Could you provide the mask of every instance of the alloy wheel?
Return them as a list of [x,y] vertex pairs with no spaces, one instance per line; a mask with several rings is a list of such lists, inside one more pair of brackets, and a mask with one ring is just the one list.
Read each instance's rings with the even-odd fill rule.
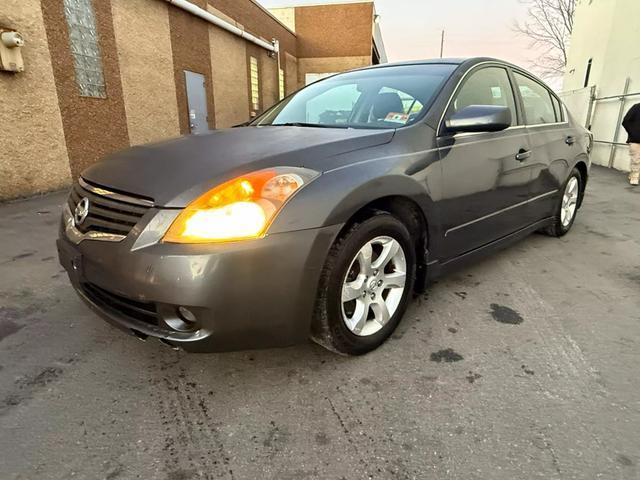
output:
[[561,223],[564,228],[568,227],[571,223],[575,215],[579,194],[579,184],[578,180],[575,176],[570,178],[566,186],[562,201],[561,210]]
[[398,241],[388,236],[379,236],[369,241],[360,249],[351,263],[343,282],[341,294],[342,315],[344,323],[353,334],[360,336],[367,336],[375,334],[385,326],[396,311],[400,303],[405,289],[407,264],[404,251]]

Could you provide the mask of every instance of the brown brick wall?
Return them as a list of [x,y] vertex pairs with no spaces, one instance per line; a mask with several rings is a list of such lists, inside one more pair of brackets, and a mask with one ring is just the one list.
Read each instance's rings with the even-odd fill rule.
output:
[[285,93],[287,96],[295,92],[299,88],[298,73],[298,62],[296,58],[289,54],[285,54],[285,61],[283,65],[285,73]]
[[86,168],[108,153],[128,147],[129,141],[120,74],[113,27],[111,5],[110,1],[93,1],[107,93],[107,99],[81,97],[75,79],[74,63],[70,50],[68,31],[63,9],[63,0],[42,0],[41,4],[49,47],[71,169],[74,178]]
[[356,3],[352,4],[299,7],[295,9],[295,21],[298,40],[298,58],[371,56],[372,48],[373,3]]
[[247,31],[255,35],[260,36],[269,41],[276,37],[280,42],[281,51],[290,53],[292,55],[297,56],[297,51],[296,36],[292,33],[275,19],[271,17],[269,13],[264,11],[261,7],[251,0],[208,0],[210,5],[231,17],[237,22],[243,25]]
[[[278,62],[262,48],[233,36],[178,8],[157,0],[93,0],[107,94],[106,99],[81,97],[75,78],[75,72],[62,0],[9,0],[9,15],[0,10],[0,21],[20,19],[24,11],[29,23],[8,25],[26,33],[28,42],[24,50],[27,72],[18,75],[0,74],[0,94],[11,89],[13,96],[5,105],[5,112],[19,112],[11,116],[20,119],[22,136],[13,134],[4,151],[0,151],[0,198],[9,198],[57,188],[69,182],[69,170],[75,178],[83,170],[109,153],[136,144],[189,132],[184,69],[205,75],[208,100],[209,126],[222,128],[247,120],[249,113],[248,54],[258,57],[260,68],[261,111],[278,100]],[[280,64],[285,73],[287,95],[296,90],[305,72],[333,71],[365,62],[371,51],[372,4],[368,3],[296,9],[296,24],[302,34],[298,37],[252,0],[190,0],[201,8],[213,7],[254,34],[267,40],[278,38],[281,48]],[[41,142],[33,141],[26,132],[43,133]],[[33,26],[40,20],[40,31]]]
[[278,63],[276,58],[269,55],[267,51],[260,48],[259,57],[261,76],[260,86],[261,90],[262,111],[266,110],[278,102],[279,97]]
[[181,134],[189,134],[189,115],[184,71],[187,70],[204,75],[206,80],[208,120],[209,128],[215,128],[215,112],[209,39],[209,32],[210,24],[176,7],[169,7],[169,19],[176,91],[180,129]]

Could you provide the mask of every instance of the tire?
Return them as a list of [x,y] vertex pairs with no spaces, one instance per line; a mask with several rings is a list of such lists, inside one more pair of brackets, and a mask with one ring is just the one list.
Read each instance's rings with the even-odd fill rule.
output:
[[[542,231],[547,235],[555,237],[561,237],[568,233],[572,226],[576,218],[581,197],[583,190],[583,182],[582,177],[578,169],[574,168],[567,179],[562,188],[560,197],[555,210],[552,223]],[[574,184],[576,190],[575,195],[571,194],[571,201],[574,207],[569,221],[566,220],[566,211],[563,213],[566,197],[570,194],[569,189],[571,189]]]
[[[406,226],[394,216],[385,212],[375,211],[370,218],[352,224],[336,241],[330,250],[322,272],[311,331],[311,339],[330,350],[345,355],[362,355],[378,347],[393,333],[407,308],[414,284],[416,264],[414,243]],[[399,286],[402,281],[402,272],[404,276],[403,291]],[[370,267],[366,267],[368,257]]]

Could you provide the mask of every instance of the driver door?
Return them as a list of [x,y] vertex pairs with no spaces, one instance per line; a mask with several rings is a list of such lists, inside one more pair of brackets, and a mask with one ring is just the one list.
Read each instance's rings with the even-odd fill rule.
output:
[[[440,126],[438,144],[441,162],[443,184],[441,205],[445,260],[452,258],[480,247],[509,234],[531,223],[531,216],[528,206],[532,177],[532,172],[527,162],[530,151],[529,139],[526,129],[521,126],[519,111],[509,73],[506,68],[497,66],[485,66],[472,71],[456,91]],[[456,133],[448,132],[444,126],[445,120],[461,109],[471,105],[497,105],[509,107],[512,114],[512,126],[500,132]]]

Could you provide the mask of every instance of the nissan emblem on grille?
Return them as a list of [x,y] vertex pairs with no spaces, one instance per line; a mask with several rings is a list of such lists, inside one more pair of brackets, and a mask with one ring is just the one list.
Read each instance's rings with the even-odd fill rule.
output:
[[86,196],[80,200],[75,209],[74,214],[74,223],[77,225],[81,225],[85,220],[89,212],[90,201]]

